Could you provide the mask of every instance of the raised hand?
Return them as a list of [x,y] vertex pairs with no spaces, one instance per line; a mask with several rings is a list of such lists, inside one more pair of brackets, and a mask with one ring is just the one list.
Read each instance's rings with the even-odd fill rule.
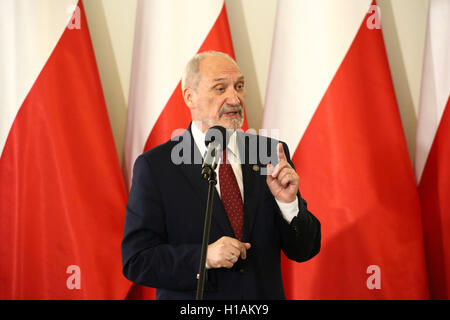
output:
[[270,164],[267,165],[268,173],[266,181],[269,188],[271,192],[276,199],[281,202],[287,203],[291,202],[295,200],[297,195],[299,184],[299,178],[296,172],[290,165],[287,160],[283,147],[282,143],[278,143],[277,149],[278,159],[278,164],[274,167]]

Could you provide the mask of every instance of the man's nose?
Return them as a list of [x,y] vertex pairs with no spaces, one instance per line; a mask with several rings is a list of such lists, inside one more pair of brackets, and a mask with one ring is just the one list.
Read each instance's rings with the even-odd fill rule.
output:
[[227,103],[230,105],[240,105],[241,103],[240,101],[238,92],[233,88],[229,90],[227,97]]

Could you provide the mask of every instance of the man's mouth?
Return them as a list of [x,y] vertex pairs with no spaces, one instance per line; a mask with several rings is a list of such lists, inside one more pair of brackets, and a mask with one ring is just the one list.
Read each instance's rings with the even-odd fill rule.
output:
[[229,111],[231,112],[227,112],[223,114],[225,117],[230,118],[236,118],[241,116],[241,115],[240,111]]
[[242,116],[242,108],[234,108],[229,110],[225,109],[222,113],[221,116],[223,116],[226,118],[235,119],[233,118],[238,118]]

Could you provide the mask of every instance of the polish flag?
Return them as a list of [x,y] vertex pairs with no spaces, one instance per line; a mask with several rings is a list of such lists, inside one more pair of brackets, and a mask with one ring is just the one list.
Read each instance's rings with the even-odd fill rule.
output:
[[126,193],[114,144],[86,19],[81,1],[73,0],[1,0],[0,5],[0,106],[0,299],[123,299],[132,284],[122,276],[120,248],[126,200]]
[[431,297],[437,299],[450,299],[450,293],[450,100],[449,96],[450,92],[450,2],[446,0],[430,0],[427,35],[418,122],[415,166],[422,209],[426,255]]
[[287,297],[291,299],[420,299],[429,297],[423,244],[420,205],[395,96],[381,30],[379,8],[370,0],[325,1],[315,2],[307,0],[286,0],[279,2],[263,125],[263,129],[280,129],[279,138],[286,141],[293,155],[293,160],[300,178],[300,192],[308,203],[308,207],[322,223],[322,250],[313,260],[299,264],[283,258],[283,275]]
[[[143,152],[169,140],[177,129],[186,129],[191,121],[190,111],[184,102],[181,89],[181,79],[184,68],[188,61],[198,52],[213,50],[226,53],[235,58],[225,5],[223,0],[198,0],[194,1],[178,0],[140,0],[138,3],[129,99],[129,103],[125,145],[123,170],[126,182],[130,188],[134,161]],[[154,289],[135,285],[130,293],[129,298],[136,299],[151,299],[155,297]],[[247,123],[245,119],[242,129],[247,130]]]

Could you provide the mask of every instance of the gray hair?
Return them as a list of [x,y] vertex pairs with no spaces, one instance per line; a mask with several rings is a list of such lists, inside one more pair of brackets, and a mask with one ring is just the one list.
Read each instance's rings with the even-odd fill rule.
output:
[[200,75],[199,71],[200,67],[200,63],[205,57],[212,56],[220,56],[225,57],[232,61],[233,63],[237,65],[236,61],[226,53],[215,51],[207,51],[196,54],[193,58],[190,59],[185,68],[182,77],[181,84],[182,92],[187,86],[195,90],[197,89],[198,84],[200,80]]

